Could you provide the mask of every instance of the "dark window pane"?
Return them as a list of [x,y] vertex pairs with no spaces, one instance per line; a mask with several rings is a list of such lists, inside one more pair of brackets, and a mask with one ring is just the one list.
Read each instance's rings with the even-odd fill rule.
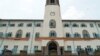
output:
[[90,24],[90,27],[94,27],[94,25],[92,24]]
[[69,24],[64,24],[64,27],[69,27]]
[[30,33],[26,33],[26,38],[30,38]]
[[21,23],[17,25],[20,27],[23,27],[23,23]]
[[14,24],[9,24],[9,26],[14,27],[16,25]]
[[52,0],[49,2],[54,3],[55,3],[55,0]]
[[27,24],[27,27],[31,27],[32,26],[31,22],[30,24]]
[[70,37],[70,34],[68,33],[66,33],[66,37]]

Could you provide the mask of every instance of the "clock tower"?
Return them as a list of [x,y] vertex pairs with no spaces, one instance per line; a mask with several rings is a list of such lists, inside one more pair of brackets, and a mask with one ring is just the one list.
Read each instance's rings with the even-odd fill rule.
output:
[[45,10],[44,19],[43,26],[43,30],[41,30],[45,33],[42,33],[42,37],[63,37],[63,31],[62,33],[63,29],[62,26],[63,28],[62,23],[60,9],[60,7],[59,0],[46,0]]

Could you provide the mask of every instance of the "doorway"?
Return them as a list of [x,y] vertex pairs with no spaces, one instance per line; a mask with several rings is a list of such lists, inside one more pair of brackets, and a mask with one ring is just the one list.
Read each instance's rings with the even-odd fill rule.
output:
[[59,50],[58,46],[59,47],[57,42],[53,41],[50,41],[48,44],[48,55],[53,56],[59,55],[58,54],[58,48]]

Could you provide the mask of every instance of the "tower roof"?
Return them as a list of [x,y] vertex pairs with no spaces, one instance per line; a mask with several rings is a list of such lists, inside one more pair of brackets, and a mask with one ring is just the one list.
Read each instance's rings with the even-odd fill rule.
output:
[[46,5],[59,5],[59,0],[46,0]]

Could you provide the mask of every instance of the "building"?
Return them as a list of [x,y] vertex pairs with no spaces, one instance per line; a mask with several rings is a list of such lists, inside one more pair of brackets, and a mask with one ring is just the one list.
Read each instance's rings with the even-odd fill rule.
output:
[[55,51],[56,51],[57,55],[61,55],[65,52],[63,51],[72,51],[73,55],[75,53],[77,53],[77,48],[81,48],[83,49],[88,48],[92,48],[92,50],[99,49],[100,49],[100,20],[62,20],[60,12],[60,7],[59,0],[47,0],[46,3],[45,7],[45,11],[44,20],[30,20],[26,19],[28,20],[12,19],[1,19],[0,22],[0,54],[4,48],[9,49],[7,50],[12,50],[13,54],[19,54],[20,52],[20,50],[25,50],[29,53],[27,54],[35,54],[35,51],[43,51],[41,52],[45,55],[49,55],[49,54],[52,50]]

